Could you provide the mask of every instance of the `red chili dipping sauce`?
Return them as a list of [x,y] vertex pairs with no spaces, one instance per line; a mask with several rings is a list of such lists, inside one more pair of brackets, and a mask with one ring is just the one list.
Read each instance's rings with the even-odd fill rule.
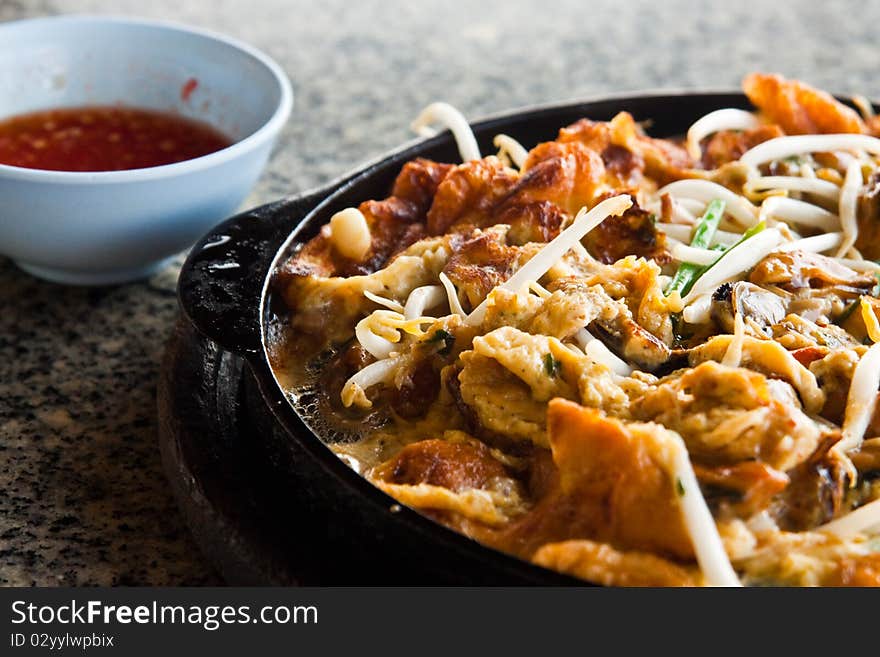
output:
[[217,151],[230,145],[232,140],[205,122],[170,113],[118,106],[91,106],[48,110],[16,116],[0,121],[0,164],[36,169],[63,171],[115,171],[159,166],[191,159]]

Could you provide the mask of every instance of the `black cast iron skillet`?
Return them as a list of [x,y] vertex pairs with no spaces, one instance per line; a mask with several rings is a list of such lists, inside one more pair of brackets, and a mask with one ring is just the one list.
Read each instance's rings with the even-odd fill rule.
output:
[[[337,583],[368,580],[374,583],[517,584],[547,584],[574,583],[572,579],[487,548],[399,504],[350,469],[330,451],[293,408],[274,375],[265,349],[274,314],[270,280],[273,271],[296,245],[313,237],[335,212],[368,199],[386,198],[402,164],[418,156],[446,162],[459,161],[452,136],[447,131],[436,137],[407,145],[317,190],[259,207],[229,219],[195,245],[184,266],[179,279],[179,297],[184,313],[198,330],[224,350],[243,356],[256,382],[256,402],[270,409],[275,427],[267,427],[253,448],[265,451],[281,484],[279,494],[291,495],[314,515],[308,532],[322,534],[301,539],[319,541],[326,560],[351,566]],[[555,138],[559,128],[584,117],[607,121],[620,111],[629,111],[638,121],[650,121],[649,134],[659,137],[683,134],[693,121],[710,111],[725,107],[750,108],[747,98],[736,92],[642,95],[530,108],[473,123],[482,153],[493,153],[492,138],[503,131],[527,146]],[[353,574],[360,568],[372,569],[372,577],[360,578]]]

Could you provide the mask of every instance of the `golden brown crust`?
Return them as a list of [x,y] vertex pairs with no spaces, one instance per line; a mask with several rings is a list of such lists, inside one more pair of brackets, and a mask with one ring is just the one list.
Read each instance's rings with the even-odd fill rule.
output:
[[418,158],[405,164],[396,179],[392,191],[391,196],[407,201],[413,204],[419,215],[419,221],[424,223],[428,211],[432,204],[439,185],[456,166],[445,163],[440,163],[424,158]]
[[585,540],[573,540],[543,545],[535,554],[532,560],[538,565],[606,586],[639,587],[687,587],[700,586],[703,580],[693,567],[685,567],[650,553],[635,551],[619,551],[606,544]]
[[707,169],[717,168],[727,163],[737,160],[747,151],[765,141],[785,135],[781,128],[774,123],[743,131],[721,131],[709,137],[704,146],[702,164]]
[[798,81],[786,79],[779,75],[754,73],[747,76],[742,82],[743,90],[751,102],[763,112],[772,123],[776,123],[788,134],[845,133],[866,133],[866,127],[857,112],[837,101],[829,94]]
[[608,218],[586,236],[584,243],[589,253],[605,264],[611,264],[631,255],[653,260],[660,266],[670,263],[672,259],[666,247],[666,235],[656,228],[656,217],[640,207],[637,202],[622,215]]
[[444,268],[444,272],[467,299],[471,307],[475,307],[493,288],[508,279],[517,268],[522,248],[507,245],[506,230],[493,230],[483,231],[477,230],[461,235],[455,235],[449,243],[453,252]]
[[545,496],[538,501],[531,511],[488,540],[527,558],[545,543],[577,539],[587,539],[610,543],[621,548],[643,550],[685,559],[693,558],[693,551],[676,499],[675,486],[651,452],[650,443],[641,439],[652,431],[644,425],[625,425],[619,420],[606,416],[600,411],[558,398],[549,401],[547,421],[553,459],[558,473]]
[[568,214],[573,215],[584,206],[591,206],[595,203],[597,196],[607,189],[606,169],[600,156],[593,150],[577,142],[568,143],[549,142],[537,145],[530,153],[523,167],[523,174],[512,194],[511,201],[516,202],[552,201]]
[[823,584],[824,586],[841,587],[880,587],[880,553],[861,556],[841,559],[833,573]]
[[670,140],[654,139],[645,135],[628,112],[621,112],[608,122],[599,122],[583,119],[559,131],[558,141],[563,143],[577,142],[599,153],[609,172],[608,181],[614,188],[627,187],[639,188],[644,184],[646,177],[661,185],[673,180],[698,175],[693,171],[694,163],[684,148]]
[[517,175],[505,166],[497,157],[488,157],[459,165],[449,172],[439,186],[427,216],[427,227],[430,234],[438,235],[450,232],[457,226],[468,225],[477,227],[487,225],[492,212],[501,200],[507,196],[516,183]]
[[510,476],[504,466],[492,456],[486,446],[476,441],[468,442],[453,442],[437,439],[428,439],[410,445],[404,448],[391,460],[377,467],[374,472],[375,477],[394,484],[418,484],[423,483],[444,487],[457,492],[468,489],[486,487],[493,479]]

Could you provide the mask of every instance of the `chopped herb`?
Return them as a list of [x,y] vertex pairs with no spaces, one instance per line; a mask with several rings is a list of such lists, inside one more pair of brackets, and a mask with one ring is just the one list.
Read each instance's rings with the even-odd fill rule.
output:
[[[691,243],[692,247],[705,249],[709,247],[724,213],[725,202],[716,198],[709,203],[704,214],[699,220]],[[705,267],[692,263],[682,262],[679,267],[666,291],[667,296],[676,291],[683,296],[688,292],[698,277],[705,271]]]
[[698,267],[698,270],[685,289],[682,293],[682,296],[688,293],[699,278],[705,274],[709,270],[720,262],[727,253],[764,230],[766,227],[766,222],[762,221],[747,230],[737,242],[725,250],[717,260],[711,264],[702,267]]
[[731,249],[741,244],[748,239],[754,236],[766,229],[766,221],[762,221],[757,224],[749,228],[743,235],[734,245],[730,247]]
[[683,484],[680,478],[676,478],[676,488],[677,494],[682,498],[685,494],[685,489]]
[[678,268],[669,286],[666,291],[667,296],[671,295],[673,292],[678,291],[682,297],[685,295],[696,279],[698,274],[703,267],[692,263],[681,263]]
[[561,362],[550,353],[544,355],[544,369],[548,376],[555,378],[559,375],[561,368]]
[[438,349],[437,353],[444,355],[448,354],[454,345],[455,339],[453,335],[442,329],[438,329],[428,340],[429,343],[437,343],[442,342],[443,346]]

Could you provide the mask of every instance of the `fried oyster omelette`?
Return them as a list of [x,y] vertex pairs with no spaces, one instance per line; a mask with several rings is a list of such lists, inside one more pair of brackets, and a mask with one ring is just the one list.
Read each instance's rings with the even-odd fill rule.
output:
[[481,543],[592,583],[635,586],[880,585],[880,298],[880,120],[862,100],[855,111],[826,93],[777,75],[751,74],[742,84],[756,111],[722,109],[703,116],[682,139],[652,139],[628,112],[602,123],[585,118],[560,130],[557,139],[527,149],[507,135],[496,136],[497,155],[482,157],[466,120],[448,104],[431,104],[413,125],[424,132],[431,123],[451,128],[464,163],[460,165],[417,159],[404,165],[388,197],[339,212],[277,270],[273,283],[290,311],[289,333],[271,357],[295,404],[307,391],[338,455],[376,486],[400,502]]

